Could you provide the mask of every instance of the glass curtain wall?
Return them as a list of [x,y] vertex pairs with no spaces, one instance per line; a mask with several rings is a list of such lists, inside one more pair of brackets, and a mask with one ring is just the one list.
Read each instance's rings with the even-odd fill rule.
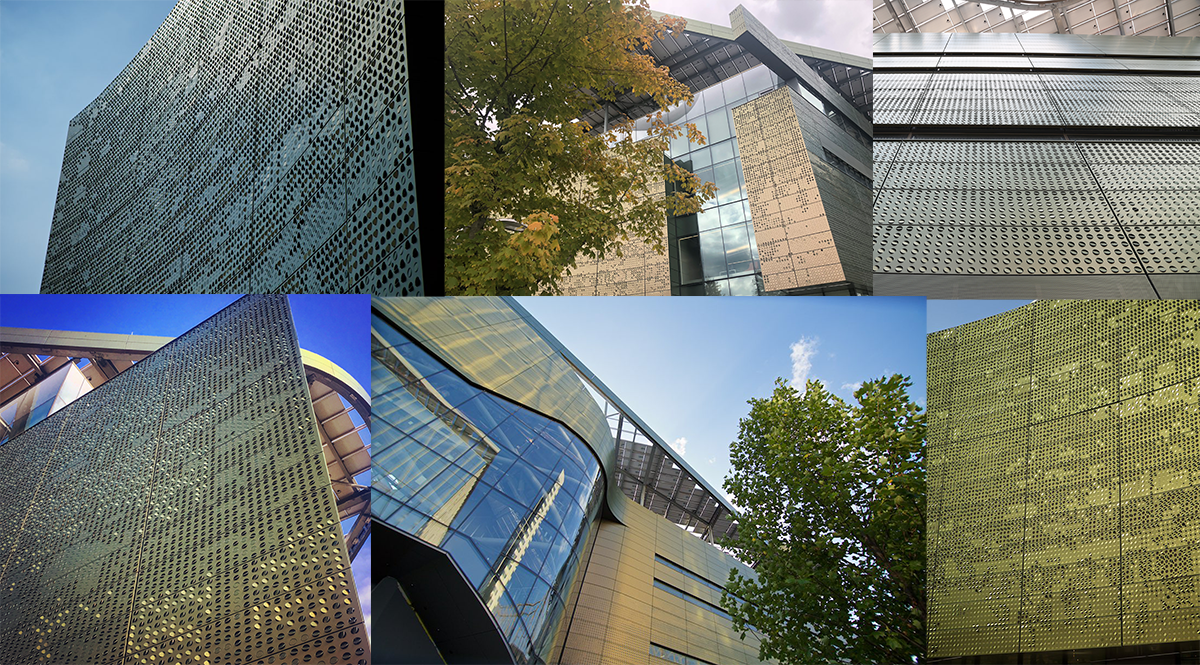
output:
[[737,142],[734,133],[732,109],[761,94],[781,87],[782,81],[765,66],[760,65],[696,93],[693,105],[680,122],[693,122],[708,141],[703,146],[689,142],[685,136],[672,140],[667,156],[694,173],[703,181],[717,184],[717,196],[698,214],[668,219],[669,240],[673,246],[672,293],[680,295],[760,295],[763,291],[761,269]]
[[499,626],[517,663],[543,663],[549,656],[570,589],[590,533],[598,518],[603,486],[599,464],[589,447],[563,425],[468,383],[377,314],[372,321],[373,478],[372,511],[376,518],[448,552],[470,581]]

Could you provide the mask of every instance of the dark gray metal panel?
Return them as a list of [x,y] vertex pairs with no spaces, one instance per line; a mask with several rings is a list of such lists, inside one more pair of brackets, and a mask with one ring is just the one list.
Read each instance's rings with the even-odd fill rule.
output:
[[740,4],[730,15],[731,24],[738,43],[770,68],[783,79],[799,78],[811,89],[818,92],[823,99],[831,104],[869,136],[873,132],[872,124],[840,94],[790,50]]
[[1150,279],[1159,296],[1166,299],[1193,299],[1200,298],[1200,275],[1192,274],[1188,275],[1150,275]]
[[[381,629],[374,636],[374,663],[385,665],[395,663],[436,663],[505,664],[513,661],[500,630],[469,581],[447,553],[395,529],[380,521],[376,521],[374,549],[382,555],[376,557],[371,576],[377,581],[372,596],[384,600],[381,614],[373,618],[373,624]],[[399,590],[387,588],[388,579],[392,585],[398,583],[408,600],[399,594]],[[435,656],[423,660],[415,656],[419,653]]]
[[1151,299],[1158,298],[1145,275],[1028,276],[977,276],[894,274],[876,273],[874,277],[875,296],[922,296],[945,299],[1055,298],[1060,299]]

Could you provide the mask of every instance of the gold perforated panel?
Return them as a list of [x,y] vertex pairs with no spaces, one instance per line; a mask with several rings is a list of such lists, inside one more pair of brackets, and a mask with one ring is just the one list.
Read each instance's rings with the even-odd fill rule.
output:
[[1197,640],[1200,621],[1200,301],[1040,301],[1006,313],[928,336],[929,468],[929,653],[933,657],[1096,648]]
[[[621,246],[622,257],[611,252],[604,260],[581,254],[576,258],[576,267],[559,281],[563,296],[596,296],[619,295],[642,296],[671,296],[670,285],[669,257],[665,252],[661,254],[655,251],[651,245],[637,240],[630,240]],[[661,241],[664,247],[668,244],[665,218],[661,231]]]
[[[624,524],[602,520],[587,566],[567,632],[561,662],[582,665],[625,663],[631,665],[661,665],[666,662],[655,656],[652,645],[710,663],[731,664],[758,663],[759,638],[750,630],[743,642],[729,620],[712,610],[720,605],[720,593],[695,577],[723,586],[731,568],[738,567],[743,575],[754,576],[753,571],[706,542],[630,501],[624,512]],[[690,601],[661,587],[663,583],[694,600]],[[676,567],[691,571],[693,577],[682,573]],[[663,558],[674,563],[676,568],[664,563]]]
[[367,665],[369,648],[285,296],[250,296],[239,301],[0,448],[0,467],[10,470],[0,487],[0,558],[0,663],[329,663]]
[[753,224],[761,261],[765,290],[771,291],[838,282],[846,279],[818,190],[817,184],[789,89],[783,87],[736,108],[733,112]]

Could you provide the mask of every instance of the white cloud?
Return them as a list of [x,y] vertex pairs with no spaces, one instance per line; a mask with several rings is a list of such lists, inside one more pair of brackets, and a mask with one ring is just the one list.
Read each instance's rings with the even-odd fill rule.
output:
[[856,383],[848,383],[842,384],[841,389],[847,389],[853,391],[857,391],[863,385],[861,381]]
[[715,463],[716,459],[714,458],[710,458],[708,461],[709,464],[711,464]]
[[790,346],[791,352],[792,374],[791,385],[799,390],[804,390],[812,366],[811,357],[815,354],[819,339],[802,337]]
[[29,161],[14,148],[0,141],[0,172],[8,174],[15,174],[28,172],[29,168]]
[[684,455],[687,443],[687,439],[684,437],[679,437],[670,444],[671,448],[678,452],[681,456]]

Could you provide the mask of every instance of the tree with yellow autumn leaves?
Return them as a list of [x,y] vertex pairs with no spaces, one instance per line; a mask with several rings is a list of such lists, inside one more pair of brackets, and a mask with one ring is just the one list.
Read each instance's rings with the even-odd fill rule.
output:
[[[676,126],[665,123],[660,110],[642,140],[635,140],[632,118],[613,122],[608,133],[597,132],[579,117],[627,91],[650,96],[661,110],[692,101],[692,93],[647,53],[653,40],[685,26],[682,18],[653,18],[645,0],[449,0],[445,20],[445,174],[446,290],[448,294],[528,294],[557,292],[556,280],[582,254],[595,257],[617,252],[624,241],[648,242],[662,253],[661,229],[667,214],[694,214],[715,190],[663,156],[670,139],[686,133],[693,142],[705,141],[694,125]],[[506,228],[502,218],[517,220],[516,229]]]

